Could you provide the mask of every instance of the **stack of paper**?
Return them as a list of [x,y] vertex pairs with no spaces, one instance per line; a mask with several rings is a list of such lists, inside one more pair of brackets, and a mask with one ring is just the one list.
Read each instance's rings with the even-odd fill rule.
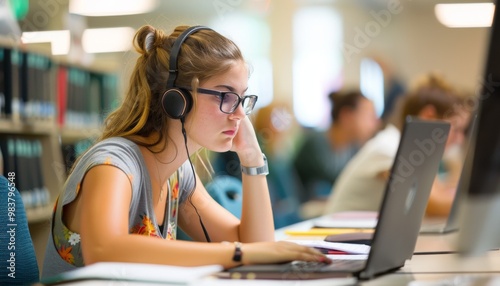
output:
[[129,281],[152,282],[170,284],[186,285],[206,276],[223,270],[223,267],[219,265],[214,265],[194,267],[188,267],[168,266],[153,264],[132,263],[110,262],[101,262],[70,271],[45,279],[40,282],[46,285],[51,285],[70,281],[85,280],[106,280]]
[[368,254],[370,250],[370,246],[363,244],[344,243],[330,242],[325,241],[321,240],[286,240],[288,241],[303,245],[320,249],[328,249],[334,251],[340,251],[344,252],[348,254]]

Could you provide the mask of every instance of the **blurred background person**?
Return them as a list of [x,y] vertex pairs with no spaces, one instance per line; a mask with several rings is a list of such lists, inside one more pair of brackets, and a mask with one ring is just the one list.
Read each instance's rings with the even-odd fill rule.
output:
[[[267,159],[270,172],[267,179],[272,206],[275,228],[278,228],[295,223],[302,220],[298,210],[300,205],[299,196],[303,187],[292,163],[296,148],[298,126],[293,114],[291,107],[287,103],[275,101],[266,106],[259,109],[251,115],[251,119],[261,148]],[[236,154],[230,151],[221,153],[211,153],[211,160],[214,171],[214,176],[220,176],[229,175],[241,180],[240,162]]]
[[[298,175],[304,187],[303,192],[299,196],[301,203],[311,203],[319,200],[322,204],[328,196],[337,177],[347,163],[367,140],[371,138],[379,128],[380,122],[377,116],[373,102],[367,98],[357,88],[348,90],[330,93],[329,98],[332,105],[331,114],[332,123],[327,130],[323,131],[310,130],[305,133],[303,142],[298,150],[293,162]],[[306,209],[316,210],[311,213],[303,208],[304,217],[312,217],[318,214],[319,208],[313,204],[312,208],[305,205]]]
[[392,166],[399,144],[402,129],[404,121],[407,116],[414,116],[424,120],[444,120],[450,122],[451,127],[441,167],[432,188],[426,212],[427,216],[445,216],[449,213],[460,174],[463,157],[457,150],[461,148],[469,121],[470,114],[465,107],[465,97],[460,94],[447,82],[440,76],[433,74],[428,74],[421,79],[417,80],[415,86],[401,98],[400,104],[396,107],[393,122],[389,124],[373,138],[365,144],[361,150],[355,155],[342,172],[333,188],[323,213],[327,214],[344,211],[378,211],[382,200],[390,170]]
[[302,192],[303,187],[296,171],[292,163],[296,148],[298,125],[293,115],[291,106],[283,102],[273,102],[257,111],[252,118],[253,123],[261,148],[267,157],[270,172],[267,177],[273,212],[275,227],[278,228],[298,222],[303,220],[298,211],[300,204],[298,195]]

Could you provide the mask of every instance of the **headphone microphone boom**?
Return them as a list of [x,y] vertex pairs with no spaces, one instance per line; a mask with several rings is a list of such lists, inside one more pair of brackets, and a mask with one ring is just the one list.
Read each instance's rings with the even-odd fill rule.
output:
[[200,30],[211,30],[210,28],[203,26],[193,26],[186,29],[175,41],[170,52],[169,69],[169,73],[166,89],[162,96],[161,102],[163,109],[167,116],[173,119],[183,119],[191,109],[193,104],[193,99],[191,93],[187,90],[174,86],[178,75],[178,56],[182,45],[187,38],[194,33]]

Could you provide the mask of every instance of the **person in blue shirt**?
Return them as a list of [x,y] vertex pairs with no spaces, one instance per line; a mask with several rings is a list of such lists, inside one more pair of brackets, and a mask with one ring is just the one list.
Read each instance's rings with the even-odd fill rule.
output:
[[318,199],[324,199],[328,196],[337,177],[347,163],[364,143],[373,136],[378,129],[380,124],[372,101],[365,97],[359,90],[353,89],[343,91],[333,92],[328,95],[332,105],[331,114],[332,123],[326,131],[311,130],[305,134],[305,138],[294,159],[295,168],[304,188],[300,198],[302,203]]

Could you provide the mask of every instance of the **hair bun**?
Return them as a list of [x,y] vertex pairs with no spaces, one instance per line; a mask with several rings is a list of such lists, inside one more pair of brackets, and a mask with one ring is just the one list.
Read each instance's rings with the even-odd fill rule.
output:
[[154,43],[155,32],[150,32],[146,35],[144,43],[144,50],[148,53],[150,52],[153,47]]
[[146,55],[152,52],[157,46],[161,45],[162,39],[163,39],[163,35],[162,31],[157,29],[150,25],[143,26],[137,31],[134,42],[136,50],[141,54]]

